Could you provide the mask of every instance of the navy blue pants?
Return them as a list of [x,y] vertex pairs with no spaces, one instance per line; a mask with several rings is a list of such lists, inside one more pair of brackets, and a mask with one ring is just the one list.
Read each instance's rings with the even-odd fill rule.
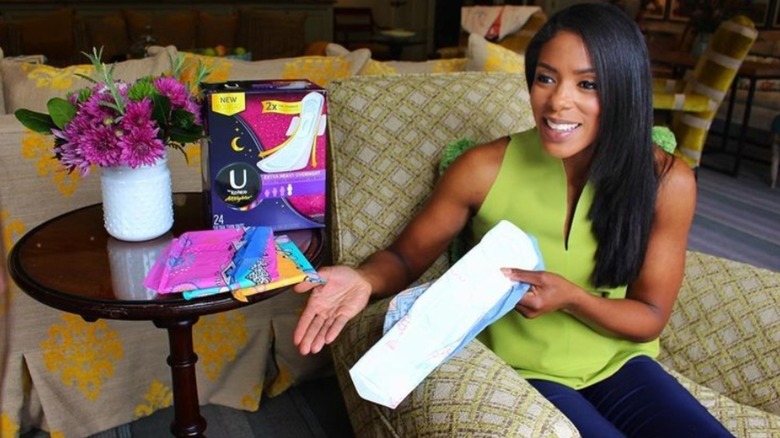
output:
[[584,438],[637,437],[660,438],[680,438],[733,437],[699,402],[655,361],[643,355],[630,360],[614,375],[603,381],[577,391],[557,383],[536,379],[528,379],[530,383],[571,420]]

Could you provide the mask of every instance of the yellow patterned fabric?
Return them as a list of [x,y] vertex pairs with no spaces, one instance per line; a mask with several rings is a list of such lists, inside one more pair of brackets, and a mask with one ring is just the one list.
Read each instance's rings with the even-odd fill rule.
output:
[[685,279],[674,312],[661,338],[662,352],[660,359],[689,378],[739,402],[780,415],[780,274],[741,263],[690,251],[687,258]]
[[[330,228],[334,262],[356,264],[376,249],[387,246],[430,194],[443,146],[463,137],[483,141],[532,125],[531,115],[522,74],[466,72],[442,75],[361,76],[331,83],[328,88],[330,97],[333,186]],[[780,436],[780,274],[696,252],[688,252],[684,284],[669,323],[661,338],[661,361],[683,385],[738,438],[762,438]],[[573,425],[478,341],[471,342],[460,353],[437,368],[394,411],[362,400],[352,386],[348,370],[380,336],[388,301],[374,303],[348,324],[331,349],[337,374],[356,437],[543,436],[580,436]],[[433,280],[449,266],[443,255],[419,281]]]
[[[68,92],[88,86],[90,82],[78,75],[92,76],[94,69],[91,65],[82,64],[59,68],[37,63],[17,62],[6,60],[0,60],[0,67],[5,105],[5,112],[10,114],[21,107],[35,111],[45,112],[48,100],[52,97],[65,97]],[[124,61],[114,65],[114,77],[119,80],[126,80],[131,81],[139,77],[147,75],[158,75],[170,71],[171,64],[169,59],[175,59],[177,55],[176,47],[170,46],[165,48],[161,48],[156,55],[143,59]]]
[[254,61],[245,61],[219,57],[214,57],[185,53],[185,59],[189,67],[186,72],[186,77],[192,80],[198,61],[210,69],[210,75],[205,78],[204,82],[223,82],[229,80],[297,79],[308,79],[320,86],[325,86],[332,80],[354,76],[364,67],[370,56],[370,51],[366,49],[359,49],[341,56],[305,56],[289,58]]
[[669,110],[691,112],[699,112],[717,110],[717,106],[714,101],[706,96],[697,94],[688,94],[684,93],[683,89],[686,84],[682,81],[673,79],[655,78],[653,81],[653,105],[655,109]]
[[776,437],[780,436],[780,416],[771,414],[749,405],[741,404],[722,394],[706,386],[699,384],[684,376],[679,372],[667,368],[671,375],[677,379],[701,404],[730,431],[738,438],[757,438]]
[[[420,73],[447,73],[464,71],[468,60],[464,58],[458,58],[454,59],[442,59],[416,62],[410,61],[378,61],[370,58],[358,74],[361,75],[376,75],[397,74]],[[345,56],[351,53],[348,49],[338,44],[330,43],[325,46],[325,52],[327,56]]]
[[[78,316],[53,309],[30,298],[9,277],[5,269],[0,269],[0,334],[3,340],[0,346],[0,437],[14,438],[34,427],[65,437],[88,436],[151,414],[172,404],[171,373],[166,361],[169,352],[167,334],[148,321],[99,320],[91,324]],[[262,393],[277,394],[294,384],[321,372],[331,362],[327,353],[305,358],[298,354],[290,338],[305,295],[285,293],[265,302],[228,312],[202,317],[194,328],[194,349],[199,358],[197,365],[199,401],[247,410],[257,410]],[[67,175],[57,161],[52,159],[52,138],[28,131],[11,115],[1,115],[0,121],[0,228],[3,237],[0,266],[6,267],[9,250],[26,232],[52,217],[80,207],[100,202],[99,168],[84,179],[76,173]],[[200,146],[193,144],[186,147],[187,159],[175,150],[168,153],[174,191],[201,191]]]
[[697,167],[701,159],[701,155],[711,123],[735,76],[757,36],[757,32],[753,22],[745,16],[737,16],[721,23],[711,40],[706,51],[699,59],[693,71],[689,75],[682,93],[676,96],[662,96],[660,92],[654,93],[654,107],[658,109],[675,110],[689,104],[680,102],[689,99],[691,95],[703,96],[711,101],[704,109],[697,108],[690,111],[675,111],[671,128],[676,135],[679,146],[675,152],[692,167]]
[[475,34],[470,34],[468,41],[467,58],[469,59],[465,70],[472,71],[504,72],[520,74],[524,74],[525,64],[524,55],[513,51],[494,43],[489,42],[479,35]]

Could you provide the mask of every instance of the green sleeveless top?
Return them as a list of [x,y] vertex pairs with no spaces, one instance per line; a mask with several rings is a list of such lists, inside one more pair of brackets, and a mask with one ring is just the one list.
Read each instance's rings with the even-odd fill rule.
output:
[[[509,220],[537,239],[547,271],[561,275],[590,293],[600,295],[605,291],[610,299],[624,299],[627,287],[596,290],[589,279],[595,264],[596,240],[591,231],[591,224],[587,215],[593,200],[593,187],[587,183],[581,195],[572,218],[568,247],[565,242],[564,227],[567,204],[567,185],[562,161],[547,154],[543,149],[536,129],[512,135],[497,177],[481,207],[473,219],[473,234],[476,242],[501,219]],[[658,356],[658,340],[640,343],[617,339],[597,332],[572,316],[561,311],[549,313],[533,319],[527,319],[517,312],[512,311],[479,333],[477,337],[525,378],[536,378],[557,382],[575,389],[586,387],[610,376],[631,358],[639,355]]]

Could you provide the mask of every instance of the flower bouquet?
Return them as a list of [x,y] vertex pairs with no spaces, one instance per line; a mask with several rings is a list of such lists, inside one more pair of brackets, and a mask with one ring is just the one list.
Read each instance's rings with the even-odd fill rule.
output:
[[[55,97],[47,102],[48,114],[22,109],[16,111],[15,116],[24,126],[36,132],[52,135],[54,140],[53,157],[60,161],[68,172],[77,171],[86,177],[95,164],[102,168],[101,178],[105,226],[110,235],[123,240],[146,240],[158,237],[170,229],[173,221],[170,173],[167,167],[166,147],[171,147],[182,151],[186,143],[194,142],[206,137],[201,119],[199,97],[177,78],[182,70],[184,58],[171,59],[172,75],[143,77],[131,83],[116,80],[110,67],[101,62],[102,51],[94,49],[92,54],[86,54],[95,68],[95,78],[82,76],[91,82],[91,86],[71,92],[63,98]],[[199,83],[207,72],[201,65],[197,70],[195,84]]]
[[[197,141],[205,137],[200,114],[200,105],[198,96],[192,93],[185,84],[177,79],[184,63],[184,57],[172,60],[172,76],[147,76],[130,83],[114,80],[112,67],[108,67],[100,61],[102,52],[95,49],[92,54],[86,54],[95,68],[95,78],[84,77],[94,85],[70,93],[64,98],[56,97],[49,100],[47,104],[49,114],[23,109],[16,110],[15,116],[24,126],[34,131],[54,136],[54,156],[70,171],[77,170],[84,176],[88,175],[92,165],[103,167],[127,166],[134,168],[144,165],[150,165],[165,155],[166,146],[182,150],[185,143]],[[206,76],[205,68],[199,68],[196,79],[196,84]]]

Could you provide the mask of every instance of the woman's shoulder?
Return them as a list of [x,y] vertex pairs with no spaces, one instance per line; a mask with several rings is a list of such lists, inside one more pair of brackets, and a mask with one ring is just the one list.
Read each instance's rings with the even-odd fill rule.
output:
[[465,151],[454,161],[455,167],[462,168],[466,167],[473,169],[478,166],[479,168],[496,166],[500,166],[502,160],[507,147],[509,143],[509,137],[501,137],[491,141],[477,145]]
[[466,189],[479,203],[496,178],[501,167],[502,161],[509,142],[509,137],[503,137],[477,145],[465,151],[448,167],[443,176],[443,180],[461,189]]
[[656,163],[660,171],[658,196],[660,204],[664,204],[664,199],[673,199],[679,201],[695,202],[696,190],[696,179],[693,171],[685,162],[685,161],[665,152],[661,151],[656,153]]

